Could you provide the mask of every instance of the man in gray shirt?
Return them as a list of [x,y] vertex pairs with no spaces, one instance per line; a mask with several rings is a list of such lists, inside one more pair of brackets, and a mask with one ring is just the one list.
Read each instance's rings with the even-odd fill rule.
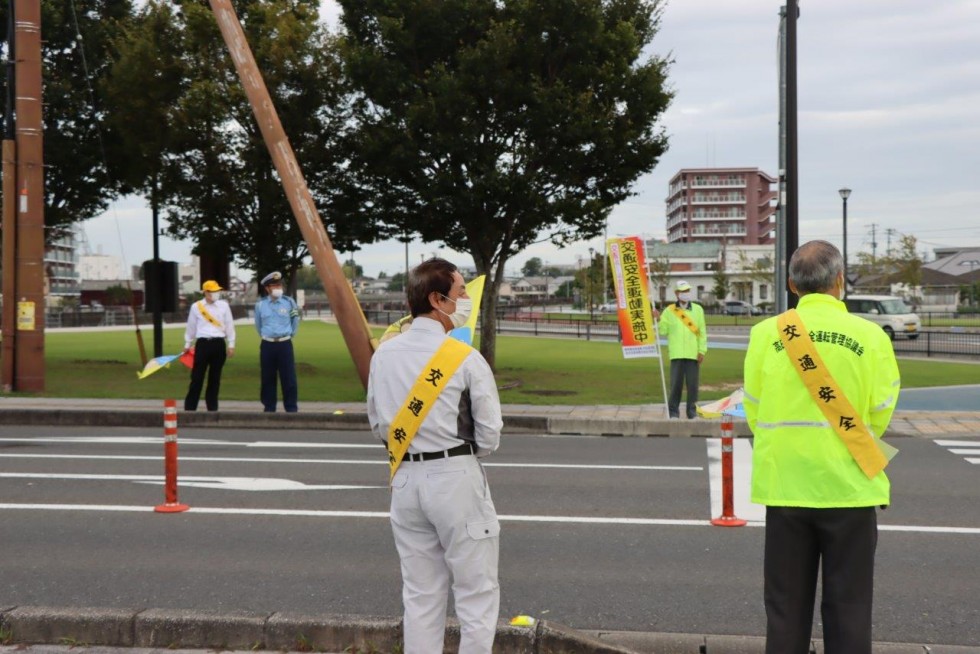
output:
[[[443,651],[448,593],[451,583],[461,630],[460,654],[491,654],[499,610],[498,558],[499,524],[483,469],[477,457],[486,455],[498,448],[502,421],[496,384],[491,369],[479,352],[457,342],[451,343],[463,358],[450,376],[440,357],[450,330],[466,323],[472,304],[456,266],[442,259],[429,259],[411,271],[406,289],[413,320],[409,330],[382,344],[372,357],[367,396],[367,409],[372,430],[387,446],[393,471],[390,515],[396,547],[400,557],[403,583],[405,654],[430,654]],[[406,409],[419,404],[415,389],[428,374],[429,380],[442,385],[414,434],[393,426]],[[408,449],[400,459],[394,454],[408,442]]]

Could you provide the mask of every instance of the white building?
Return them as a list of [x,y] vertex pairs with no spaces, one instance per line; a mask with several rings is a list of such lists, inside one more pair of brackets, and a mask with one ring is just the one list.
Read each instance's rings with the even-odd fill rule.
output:
[[81,281],[112,280],[124,279],[122,260],[119,257],[101,254],[84,254],[79,257],[78,266],[78,270]]
[[[696,300],[704,305],[727,300],[742,300],[755,305],[773,302],[774,290],[774,268],[775,246],[713,243],[665,243],[661,241],[647,241],[646,246],[646,257],[650,278],[651,297],[658,302],[669,302],[674,300],[674,284],[682,279],[691,285]],[[719,269],[723,269],[728,280],[728,295],[723,298],[715,298],[714,291],[716,284],[715,276]]]

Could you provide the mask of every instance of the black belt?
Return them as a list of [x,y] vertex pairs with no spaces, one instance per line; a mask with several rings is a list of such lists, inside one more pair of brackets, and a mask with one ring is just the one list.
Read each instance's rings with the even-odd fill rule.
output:
[[226,339],[223,337],[199,337],[195,340],[202,341],[209,341],[213,340],[218,341],[223,341]]
[[475,453],[472,443],[466,443],[461,445],[444,451],[417,453],[406,453],[403,458],[403,461],[427,461],[436,459],[447,458],[466,455],[471,455]]

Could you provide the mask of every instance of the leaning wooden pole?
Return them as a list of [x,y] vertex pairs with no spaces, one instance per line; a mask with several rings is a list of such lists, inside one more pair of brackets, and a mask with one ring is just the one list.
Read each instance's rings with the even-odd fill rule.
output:
[[283,184],[289,202],[304,238],[363,385],[367,386],[370,359],[373,353],[372,337],[363,313],[344,275],[329,238],[316,209],[311,195],[245,37],[241,24],[229,0],[210,0],[210,5],[243,85],[261,131]]

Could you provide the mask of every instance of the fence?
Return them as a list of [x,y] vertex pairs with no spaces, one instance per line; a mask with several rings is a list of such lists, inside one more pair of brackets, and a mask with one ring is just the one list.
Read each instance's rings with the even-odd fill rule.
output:
[[980,333],[976,332],[927,330],[929,331],[921,331],[916,339],[897,339],[892,343],[896,354],[911,354],[929,357],[938,356],[946,356],[970,358],[980,358]]
[[[132,308],[111,306],[96,310],[76,308],[65,311],[47,311],[45,315],[45,324],[46,328],[74,327],[125,326],[134,324],[134,313]],[[186,323],[189,309],[185,308],[177,312],[162,314],[163,324],[181,324]],[[249,316],[253,306],[239,305],[231,306],[233,317],[237,319]],[[136,320],[142,325],[153,323],[153,314],[138,309],[135,313]]]
[[[914,339],[899,338],[892,343],[897,354],[933,357],[980,358],[980,317],[949,314],[929,313],[921,316],[923,326],[928,327],[927,319],[949,328],[925,329]],[[551,336],[589,340],[619,341],[618,322],[599,319],[599,313],[592,319],[563,319],[509,311],[499,311],[497,317],[497,333]],[[120,307],[107,307],[100,311],[85,311],[47,312],[46,327],[68,327],[133,325],[132,309]],[[405,310],[369,310],[364,313],[371,324],[388,325],[405,316]],[[180,312],[164,314],[164,322],[168,324],[181,324],[187,321],[187,309]],[[231,308],[236,319],[249,316],[252,306],[236,305]],[[322,307],[307,307],[305,313],[308,317],[329,314],[329,308]],[[141,325],[152,322],[152,315],[137,310],[136,316]],[[726,333],[732,335],[730,328]],[[748,319],[743,324],[750,324]]]

